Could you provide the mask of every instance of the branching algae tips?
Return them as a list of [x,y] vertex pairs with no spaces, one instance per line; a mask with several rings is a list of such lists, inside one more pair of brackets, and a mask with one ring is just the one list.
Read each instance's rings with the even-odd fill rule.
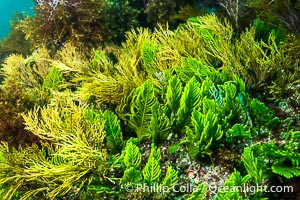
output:
[[30,10],[33,14],[17,13],[14,18],[5,10],[0,13],[11,20],[11,31],[0,41],[0,141],[0,199],[7,200],[66,200],[132,199],[183,200],[300,200],[300,66],[300,1],[262,0],[218,0],[214,1],[184,0],[36,0],[20,11]]

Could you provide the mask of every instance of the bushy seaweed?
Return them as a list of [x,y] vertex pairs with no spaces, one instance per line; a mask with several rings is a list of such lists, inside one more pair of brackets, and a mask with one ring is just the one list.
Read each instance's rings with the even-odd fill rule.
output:
[[[268,103],[278,104],[286,111],[293,108],[286,103],[293,101],[296,108],[299,95],[296,90],[299,80],[299,39],[296,29],[290,34],[281,37],[281,31],[258,19],[249,27],[241,22],[249,6],[261,6],[252,1],[248,4],[243,1],[219,1],[212,3],[205,1],[124,1],[85,0],[81,1],[39,1],[36,7],[36,17],[23,19],[18,26],[36,49],[29,57],[12,53],[6,58],[1,72],[0,99],[0,199],[196,199],[271,199],[275,197],[259,187],[255,192],[236,189],[245,186],[271,186],[275,180],[283,185],[300,177],[299,160],[299,124],[275,110]],[[190,16],[183,12],[189,10],[192,15],[210,11],[213,6],[227,12],[228,20],[220,20],[215,13],[194,17],[176,28],[177,24]],[[211,191],[211,184],[234,188],[229,191]],[[194,187],[192,191],[186,192],[178,190],[184,184]],[[151,28],[135,28],[123,35],[128,29],[141,25],[152,24]],[[222,167],[209,180],[206,174],[211,174],[215,166]],[[111,41],[125,41],[120,45],[112,45]],[[297,6],[288,1],[285,5],[294,6],[292,15]],[[272,1],[267,5],[274,9],[274,4],[278,1]],[[294,111],[295,120],[299,119],[299,112]],[[222,174],[226,169],[227,177]],[[287,97],[287,102],[282,102]]]

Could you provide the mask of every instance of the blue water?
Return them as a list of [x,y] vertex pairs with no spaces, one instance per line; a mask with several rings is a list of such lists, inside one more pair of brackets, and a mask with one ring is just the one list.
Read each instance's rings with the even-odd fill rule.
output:
[[32,8],[34,4],[34,1],[32,0],[0,0],[0,39],[4,37],[6,37],[10,30],[10,25],[9,21],[13,18],[14,13],[18,13],[25,12],[28,14],[32,15]]

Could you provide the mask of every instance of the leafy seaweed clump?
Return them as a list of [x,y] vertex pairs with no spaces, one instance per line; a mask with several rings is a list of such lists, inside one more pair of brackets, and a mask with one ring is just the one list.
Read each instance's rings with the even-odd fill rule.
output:
[[[214,14],[191,18],[174,30],[159,24],[152,30],[145,28],[133,29],[124,36],[125,40],[120,46],[114,45],[91,49],[95,42],[102,42],[100,37],[90,25],[96,23],[95,29],[104,31],[103,36],[114,37],[106,28],[107,24],[98,24],[114,11],[124,18],[128,11],[118,12],[126,5],[134,5],[136,1],[100,1],[66,1],[42,1],[38,8],[37,16],[42,17],[40,22],[35,18],[23,20],[21,24],[30,40],[38,38],[47,44],[37,49],[28,57],[13,54],[6,58],[1,74],[3,78],[1,85],[0,106],[4,114],[0,116],[0,199],[183,199],[274,199],[275,195],[264,190],[277,182],[284,185],[300,177],[299,160],[299,126],[287,117],[283,117],[267,103],[277,103],[291,87],[295,88],[299,81],[298,68],[298,53],[284,48],[297,48],[297,36],[289,34],[285,40],[279,41],[274,31],[267,31],[267,37],[260,38],[257,23],[238,34],[234,34],[236,28],[227,20],[222,21]],[[211,191],[211,185],[229,187],[230,191]],[[262,186],[253,191],[241,190],[245,186],[253,187]],[[53,30],[44,23],[49,14],[49,9],[53,11],[48,21]],[[134,9],[129,12],[134,19],[139,12]],[[156,5],[159,1],[150,1],[144,6]],[[174,6],[169,1],[164,1],[161,9],[166,5]],[[186,1],[174,7],[174,14],[180,5],[185,6]],[[185,186],[192,187],[190,191],[181,190]],[[25,26],[35,22],[42,26]],[[53,51],[53,45],[64,46]],[[290,109],[286,104],[280,103],[283,108]],[[45,34],[45,38],[39,37],[40,32]],[[77,26],[63,21],[75,22]],[[118,31],[116,37],[123,37]],[[73,7],[79,8],[71,13]],[[276,197],[283,197],[279,192]],[[63,20],[57,21],[60,16]]]

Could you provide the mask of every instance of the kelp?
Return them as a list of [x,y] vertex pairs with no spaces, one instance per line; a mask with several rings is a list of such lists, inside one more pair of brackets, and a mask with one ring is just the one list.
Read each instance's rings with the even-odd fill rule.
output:
[[[119,47],[114,46],[87,51],[83,48],[65,42],[63,49],[50,56],[45,49],[39,49],[28,58],[12,54],[7,60],[3,71],[4,81],[2,85],[1,102],[3,107],[11,100],[8,95],[13,94],[12,102],[18,106],[14,108],[11,104],[8,108],[25,122],[26,130],[38,138],[39,143],[16,148],[4,142],[0,146],[0,197],[4,199],[24,199],[39,198],[60,199],[64,198],[77,199],[168,199],[172,198],[203,199],[210,195],[205,184],[193,179],[186,179],[185,170],[193,164],[207,164],[209,159],[214,166],[229,160],[231,176],[223,185],[228,187],[266,183],[269,177],[275,177],[283,183],[299,175],[299,131],[292,130],[288,120],[283,120],[262,101],[252,97],[255,92],[266,88],[271,82],[282,83],[280,87],[297,80],[297,70],[287,72],[291,77],[280,82],[279,72],[290,64],[297,69],[298,61],[292,59],[296,54],[282,50],[284,45],[296,47],[297,41],[293,43],[290,39],[281,44],[276,42],[275,34],[269,34],[267,42],[255,40],[255,26],[246,30],[239,37],[233,34],[234,30],[228,22],[219,20],[215,14],[193,18],[173,31],[160,25],[153,31],[143,28],[137,29],[127,33],[127,40]],[[232,191],[225,193],[221,191],[212,198],[221,199],[252,199],[251,194]],[[173,189],[176,184],[191,183],[199,189],[189,194],[176,193]],[[156,186],[165,192],[160,193],[138,189],[141,185],[149,187]],[[227,150],[233,154],[233,158],[214,157]],[[260,190],[254,194],[252,198],[263,198],[267,195]],[[182,166],[177,163],[182,161],[175,156],[177,154],[188,158]],[[6,111],[5,120],[10,119]]]
[[207,185],[206,187],[205,183],[202,183],[198,185],[197,189],[193,191],[191,195],[186,199],[188,200],[204,200],[206,197],[207,189]]
[[299,6],[299,0],[291,1],[269,0],[250,0],[248,3],[251,8],[254,8],[257,13],[266,23],[271,24],[278,26],[283,25],[288,30],[296,34],[299,34],[300,29],[299,22],[300,18],[299,11],[300,7]]
[[183,138],[179,143],[174,145],[169,152],[173,152],[181,146],[186,146],[190,156],[193,159],[211,157],[213,150],[217,148],[220,141],[225,140],[229,145],[235,141],[249,139],[255,136],[263,134],[267,130],[271,130],[281,123],[280,119],[274,116],[274,112],[257,99],[251,99],[247,92],[245,83],[241,80],[235,77],[231,78],[224,73],[215,71],[213,67],[207,66],[193,58],[188,58],[181,61],[185,64],[175,69],[168,82],[164,83],[163,90],[160,90],[149,80],[139,87],[135,89],[127,96],[122,99],[116,110],[118,114],[135,133],[141,142],[150,139],[153,143],[158,144],[167,139],[167,135],[174,134]]
[[35,103],[29,94],[27,94],[23,87],[19,84],[12,80],[6,82],[8,85],[0,88],[0,107],[1,111],[0,122],[0,137],[1,141],[6,141],[12,146],[16,146],[23,145],[27,143],[33,143],[38,141],[36,137],[29,133],[28,131],[24,130],[23,119],[20,114],[33,106]]
[[[71,83],[82,83],[82,87],[80,88],[79,95],[81,98],[87,100],[92,97],[95,97],[98,103],[107,102],[115,103],[119,102],[121,97],[128,94],[133,88],[140,85],[144,80],[143,72],[139,70],[140,61],[139,52],[142,44],[149,34],[149,31],[140,29],[141,33],[138,38],[128,39],[127,44],[124,43],[124,50],[117,54],[119,62],[112,66],[112,63],[106,55],[101,51],[95,51],[92,60],[90,61],[79,53],[76,48],[69,44],[59,54],[61,59],[53,62],[55,66],[61,70],[67,77],[69,73],[75,73],[69,81]],[[138,36],[135,32],[127,37]],[[75,54],[77,59],[74,59]],[[134,43],[137,42],[138,46]],[[130,47],[137,46],[134,48]]]
[[218,121],[218,115],[214,114],[213,112],[209,110],[206,114],[203,114],[196,110],[195,109],[192,115],[192,125],[193,131],[189,128],[188,127],[186,132],[187,136],[187,147],[190,155],[192,159],[203,157],[206,155],[212,157],[210,149],[212,145],[222,138],[223,134],[223,132],[221,128],[221,124]]
[[108,147],[110,152],[113,153],[120,153],[122,150],[125,144],[125,142],[123,139],[123,135],[121,129],[120,120],[116,114],[108,110],[106,110],[103,114],[104,119],[106,120],[105,122],[105,126],[104,128],[107,134],[106,135],[106,144]]
[[52,75],[48,76],[50,68],[50,57],[46,49],[39,49],[30,56],[25,58],[21,55],[13,54],[6,58],[6,59],[1,70],[1,75],[3,80],[0,86],[0,105],[2,112],[0,119],[0,130],[1,140],[7,141],[10,145],[14,145],[17,147],[19,144],[36,142],[39,140],[28,132],[24,130],[23,120],[20,113],[26,112],[31,109],[36,105],[44,105],[48,103],[51,95],[49,92],[50,86],[46,89],[44,81]]
[[[245,200],[250,199],[242,196],[244,195],[239,191],[241,191],[240,188],[242,188],[249,182],[250,176],[248,173],[246,176],[242,176],[241,173],[235,170],[234,171],[224,184],[224,187],[228,187],[232,190],[227,192],[221,191],[220,190],[217,194],[217,199],[232,199],[241,200]],[[246,195],[248,195],[247,193]]]
[[[139,166],[141,163],[141,155],[137,146],[130,141],[126,145],[124,152],[124,163],[127,169],[124,172],[124,174],[121,180],[125,188],[130,187],[138,193],[136,194],[140,193],[140,197],[137,199],[144,198],[150,198],[157,199],[166,198],[169,193],[172,192],[172,188],[178,181],[178,172],[173,167],[169,166],[166,172],[165,177],[161,180],[162,171],[160,167],[160,163],[161,157],[160,150],[153,143],[151,146],[151,150],[150,155],[147,162],[142,171],[139,170]],[[157,185],[157,190],[165,192],[162,193],[153,193],[145,188],[149,187]],[[125,194],[131,191],[125,191],[120,195],[125,197],[131,194]],[[144,188],[139,189],[138,189],[142,184]]]
[[[293,70],[284,70],[290,68],[291,65],[296,66],[291,63],[290,58],[293,54],[286,54],[286,48],[282,45],[277,45],[275,35],[272,33],[269,34],[267,42],[259,41],[255,41],[255,26],[253,26],[243,32],[238,39],[233,38],[231,25],[225,21],[226,22],[221,22],[213,15],[209,15],[203,17],[193,18],[184,26],[179,28],[181,35],[186,31],[193,33],[196,30],[195,44],[198,45],[198,40],[202,41],[197,48],[198,49],[203,48],[201,52],[196,57],[199,57],[205,64],[219,67],[223,70],[225,70],[231,74],[238,74],[247,84],[248,88],[254,91],[264,90],[269,91],[267,86],[270,86],[277,82],[277,86],[284,92],[287,83],[292,83],[297,80]],[[285,75],[281,75],[283,71]],[[176,48],[180,49],[181,47]]]
[[[255,26],[253,26],[242,33],[239,38],[233,38],[233,30],[231,26],[228,22],[221,22],[214,14],[190,19],[188,22],[174,31],[169,30],[160,26],[152,32],[147,29],[143,29],[133,30],[127,34],[127,40],[122,44],[122,48],[118,50],[114,53],[116,60],[112,60],[103,50],[94,51],[91,60],[84,56],[78,54],[73,46],[67,44],[65,49],[60,52],[61,57],[60,61],[54,61],[54,65],[62,71],[75,73],[76,79],[70,80],[70,82],[83,83],[79,90],[79,95],[83,100],[95,99],[97,103],[109,103],[118,104],[123,96],[128,95],[131,90],[143,84],[149,77],[157,87],[162,88],[162,78],[158,78],[163,71],[169,69],[174,69],[178,66],[184,66],[182,57],[191,57],[199,59],[204,64],[208,66],[214,66],[216,69],[221,70],[232,76],[238,75],[247,83],[247,87],[253,92],[270,89],[268,97],[276,95],[276,91],[272,91],[279,87],[282,91],[286,86],[287,82],[294,82],[297,78],[290,69],[284,76],[280,76],[281,71],[291,65],[289,55],[284,53],[283,48],[275,42],[275,37],[272,33],[269,35],[267,43],[255,40]],[[275,88],[274,83],[278,83]]]
[[[114,1],[96,0],[84,0],[80,2],[74,1],[63,1],[59,2],[47,0],[48,1],[41,1],[34,6],[35,15],[21,20],[18,26],[25,33],[26,37],[30,41],[34,48],[44,45],[52,51],[58,50],[64,46],[64,43],[70,42],[74,45],[83,47],[90,49],[98,46],[107,42],[108,40],[117,42],[118,39],[124,39],[124,33],[132,27],[136,27],[140,25],[136,19],[140,14],[140,10],[141,6],[135,1],[122,1],[118,2]],[[123,8],[121,13],[119,10]]]
[[107,180],[105,176],[109,171],[106,151],[101,148],[106,134],[104,129],[105,125],[105,121],[97,117],[92,118],[88,109],[83,105],[75,105],[75,103],[69,95],[65,94],[56,98],[56,101],[44,108],[39,108],[29,112],[24,118],[27,129],[43,140],[41,149],[36,145],[22,149],[9,149],[6,143],[1,144],[1,152],[4,156],[1,162],[1,168],[0,185],[7,184],[12,186],[4,192],[2,198],[11,199],[17,191],[22,194],[22,199],[27,199],[31,197],[39,195],[52,199],[64,195],[76,195],[80,193],[83,187],[94,179],[101,181]]

